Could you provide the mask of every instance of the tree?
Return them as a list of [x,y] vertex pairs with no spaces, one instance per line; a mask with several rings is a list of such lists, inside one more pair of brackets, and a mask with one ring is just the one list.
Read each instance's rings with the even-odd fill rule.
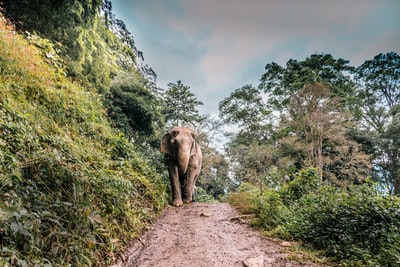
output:
[[335,60],[331,54],[314,54],[302,61],[291,59],[286,63],[286,67],[283,67],[274,62],[267,64],[265,68],[266,72],[261,76],[259,89],[264,91],[267,95],[269,108],[274,111],[285,110],[290,101],[291,95],[297,91],[302,89],[306,83],[321,82],[328,85],[333,95],[341,101],[348,102],[353,95],[354,89],[354,84],[347,73],[355,69],[348,65],[349,61],[340,58]]
[[225,155],[216,148],[221,142],[221,128],[224,126],[222,121],[217,118],[206,115],[197,128],[197,141],[201,144],[203,157],[202,171],[198,180],[197,185],[203,188],[206,193],[216,199],[222,196],[233,187],[229,175],[229,165]]
[[[226,123],[236,123],[240,129],[239,133],[233,136],[228,144],[228,153],[235,165],[235,176],[246,180],[253,179],[271,184],[269,180],[271,171],[281,173],[285,172],[289,174],[305,165],[304,158],[309,152],[314,156],[307,158],[314,163],[318,160],[321,167],[321,142],[318,151],[316,140],[307,140],[308,145],[316,145],[308,150],[298,149],[301,143],[300,141],[303,136],[294,137],[291,128],[282,124],[282,119],[289,118],[289,106],[293,95],[302,90],[306,84],[319,83],[328,85],[330,96],[337,96],[342,103],[349,101],[354,89],[353,82],[347,73],[354,68],[348,66],[348,61],[343,59],[335,59],[330,55],[322,55],[314,54],[302,61],[290,59],[287,63],[285,68],[274,62],[266,65],[266,72],[262,75],[258,88],[248,85],[236,90],[232,95],[219,103],[220,115]],[[317,138],[314,131],[312,138]],[[323,100],[329,103],[330,98]],[[253,161],[261,163],[255,165]],[[342,104],[337,107],[343,108]],[[311,138],[310,134],[306,137]]]
[[251,85],[246,85],[241,88],[237,89],[228,97],[219,103],[220,116],[225,123],[238,125],[241,129],[240,133],[236,136],[236,142],[249,144],[255,139],[260,141],[266,138],[266,129],[270,124],[268,120],[269,113],[263,98],[259,90]]
[[355,78],[360,86],[357,89],[357,95],[360,100],[361,110],[361,116],[360,123],[365,133],[364,138],[357,135],[360,140],[361,138],[365,147],[373,153],[372,161],[374,166],[374,171],[376,179],[382,179],[387,186],[389,191],[394,191],[395,194],[400,194],[400,145],[399,141],[400,125],[400,56],[394,52],[390,52],[385,54],[379,54],[371,60],[367,60],[355,70]]
[[344,185],[354,183],[360,183],[368,176],[369,168],[369,157],[361,151],[360,145],[348,138],[347,131],[349,128],[349,116],[345,113],[341,111],[340,106],[336,98],[331,97],[330,91],[328,87],[321,83],[307,83],[303,89],[297,92],[291,97],[288,109],[288,115],[283,117],[281,125],[288,134],[279,141],[282,145],[290,147],[295,151],[295,156],[301,168],[308,167],[314,167],[318,169],[320,178],[335,183]]
[[229,174],[229,165],[224,155],[214,148],[207,146],[202,146],[203,158],[202,170],[198,180],[197,185],[201,187],[205,190],[207,194],[212,195],[216,199],[224,195],[232,186],[232,184],[228,174]]
[[232,165],[233,177],[236,184],[240,184],[244,182],[250,183],[262,187],[265,185],[274,186],[275,184],[270,178],[270,173],[274,168],[273,164],[276,160],[275,155],[277,155],[273,153],[274,147],[265,143],[259,143],[255,141],[247,145],[242,144],[230,145],[227,150]]
[[306,84],[303,89],[297,92],[291,97],[289,105],[289,115],[284,117],[282,121],[284,125],[290,129],[289,139],[294,136],[302,149],[303,155],[302,155],[305,166],[316,167],[319,169],[321,179],[322,177],[322,171],[324,163],[323,158],[323,143],[327,136],[327,132],[331,130],[331,126],[339,122],[340,118],[337,115],[337,104],[335,100],[330,98],[329,90],[322,84],[317,83],[313,84]]
[[219,103],[220,116],[225,123],[237,125],[239,128],[239,132],[235,134],[227,144],[226,151],[232,166],[233,176],[234,181],[237,185],[243,182],[249,182],[259,185],[263,184],[270,166],[270,154],[266,144],[270,131],[269,113],[265,102],[259,90],[251,85],[247,85],[235,90],[231,95]]
[[126,136],[131,140],[135,140],[139,144],[145,142],[157,148],[159,145],[158,135],[163,127],[163,118],[158,107],[159,103],[158,99],[147,90],[143,85],[132,80],[125,79],[125,80],[114,83],[106,97],[105,103],[108,110],[108,114],[115,126],[125,133]]
[[175,83],[169,83],[168,88],[165,93],[164,100],[165,103],[163,113],[164,113],[167,127],[180,126],[188,126],[193,127],[197,124],[201,122],[203,118],[199,113],[199,111],[195,108],[199,105],[203,105],[203,103],[195,98],[195,95],[190,91],[190,87],[185,85],[179,80]]

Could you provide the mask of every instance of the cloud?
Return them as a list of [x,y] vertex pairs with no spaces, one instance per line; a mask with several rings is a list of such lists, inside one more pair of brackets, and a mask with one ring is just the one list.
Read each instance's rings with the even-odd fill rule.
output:
[[203,110],[216,113],[219,101],[226,97],[235,89],[250,83],[256,84],[264,69],[265,64],[274,61],[282,65],[292,58],[301,60],[313,53],[330,53],[336,58],[340,57],[351,60],[351,64],[359,64],[381,52],[398,51],[400,40],[400,2],[395,0],[378,1],[372,0],[339,0],[331,1],[309,0],[279,0],[274,1],[258,0],[152,0],[140,1],[116,0],[112,3],[118,8],[117,15],[121,14],[134,35],[139,48],[144,51],[146,63],[153,67],[158,74],[159,86],[166,88],[166,83],[180,80],[191,88],[198,98],[206,104]]
[[[165,17],[169,28],[182,33],[182,35],[196,40],[198,44],[205,52],[196,64],[200,64],[206,83],[214,87],[223,87],[249,67],[249,63],[259,58],[283,58],[282,54],[297,55],[288,51],[296,51],[298,46],[302,46],[308,41],[310,45],[307,49],[307,53],[322,52],[328,52],[348,47],[346,40],[340,43],[340,39],[351,39],[354,33],[367,32],[363,27],[363,22],[368,21],[368,15],[378,5],[373,1],[363,1],[364,4],[346,1],[333,1],[329,2],[313,1],[269,1],[253,0],[244,2],[240,0],[220,1],[205,0],[201,1],[181,1],[181,7],[182,15],[175,17]],[[276,57],[270,53],[280,47],[286,47],[287,51],[278,51]]]

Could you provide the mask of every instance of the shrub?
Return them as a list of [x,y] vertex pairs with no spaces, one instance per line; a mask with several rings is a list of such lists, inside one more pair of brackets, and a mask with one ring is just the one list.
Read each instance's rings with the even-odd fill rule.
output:
[[213,203],[217,203],[218,201],[211,195],[207,194],[206,190],[201,187],[196,187],[195,193],[194,196],[194,201],[196,202]]
[[[268,231],[272,231],[276,228],[280,226],[284,226],[289,221],[291,216],[291,212],[288,207],[283,204],[282,199],[279,193],[275,191],[271,190],[264,190],[259,198],[259,207],[257,217],[259,219],[259,223],[262,228]],[[282,229],[279,231],[281,232],[284,230]]]
[[293,204],[302,197],[313,191],[317,189],[321,181],[318,175],[318,169],[314,168],[308,168],[300,170],[299,174],[297,174],[293,180],[283,185],[279,192],[283,199],[284,204],[289,206],[289,205]]
[[306,242],[315,248],[323,250],[329,255],[338,258],[344,262],[348,261],[352,264],[358,263],[364,266],[397,266],[400,262],[400,236],[399,232],[400,226],[400,200],[395,197],[377,195],[374,191],[366,186],[353,187],[347,192],[326,185],[317,192],[309,194],[300,200],[293,209],[295,217],[288,228],[291,235]]
[[267,231],[272,231],[278,227],[282,228],[278,232],[285,236],[282,226],[286,224],[290,217],[290,210],[283,204],[279,193],[271,189],[261,190],[256,186],[246,183],[244,183],[239,187],[237,192],[229,194],[229,202],[239,210],[242,214],[255,214],[256,219],[253,223],[259,227]]
[[242,213],[245,214],[254,214],[258,212],[259,207],[259,203],[258,196],[260,193],[260,189],[253,185],[248,183],[242,183],[237,190],[237,192],[231,193],[230,193],[228,197],[228,201]]
[[303,170],[291,181],[278,190],[270,189],[261,190],[253,185],[244,183],[238,188],[238,192],[229,194],[229,201],[243,213],[251,213],[256,215],[255,223],[269,234],[287,239],[297,239],[302,241],[305,245],[322,251],[327,255],[349,266],[400,266],[400,198],[393,196],[384,196],[377,193],[371,185],[359,185],[346,189],[321,183],[314,168]]

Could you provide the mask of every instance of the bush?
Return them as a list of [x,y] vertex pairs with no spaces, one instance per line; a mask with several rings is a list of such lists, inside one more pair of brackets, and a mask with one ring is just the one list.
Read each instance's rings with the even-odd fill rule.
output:
[[321,179],[318,176],[318,170],[314,168],[302,169],[297,176],[291,181],[278,190],[269,189],[263,190],[258,200],[258,205],[259,205],[256,216],[258,219],[258,224],[265,230],[271,233],[274,233],[285,237],[290,238],[290,234],[286,230],[286,224],[292,220],[292,216],[291,205],[309,193],[317,189]]
[[282,228],[278,231],[281,235],[288,236],[282,232],[284,231],[281,226],[286,224],[290,217],[290,210],[283,204],[279,193],[270,189],[262,190],[253,185],[246,183],[244,183],[239,187],[237,192],[229,194],[229,199],[227,200],[243,214],[255,214],[256,220],[252,223],[265,230],[270,232],[274,231],[278,227]]
[[[258,211],[256,215],[259,221],[258,223],[264,230],[268,231],[272,231],[276,228],[280,226],[284,226],[289,221],[291,216],[291,212],[288,207],[283,204],[282,199],[278,192],[271,190],[264,190],[261,195],[259,199],[259,206]],[[283,228],[279,231],[282,232]]]
[[211,195],[207,194],[206,190],[201,187],[196,187],[196,188],[194,196],[194,200],[195,202],[212,203],[217,203],[218,201]]
[[255,186],[248,183],[242,183],[239,187],[235,193],[230,193],[228,197],[228,201],[242,213],[245,214],[254,214],[258,213],[259,207],[259,199],[260,189]]
[[294,203],[302,197],[315,190],[316,190],[321,182],[321,180],[318,175],[318,169],[314,168],[308,168],[300,170],[299,174],[295,176],[295,178],[287,184],[283,185],[279,192],[283,199],[284,204],[288,206]]
[[262,190],[253,185],[244,183],[238,188],[238,192],[229,194],[229,201],[243,213],[256,215],[255,224],[265,230],[268,234],[287,239],[297,239],[302,241],[305,245],[322,251],[328,256],[332,257],[345,265],[352,266],[400,266],[400,198],[393,196],[383,196],[377,193],[371,185],[360,185],[345,189],[321,183],[316,170],[311,168],[303,170],[291,181],[277,190],[270,189]]
[[398,266],[400,262],[400,200],[395,197],[377,195],[374,191],[366,186],[353,187],[348,192],[328,186],[324,186],[317,192],[309,194],[300,200],[293,209],[295,215],[288,228],[291,235],[313,246],[314,248],[324,250],[327,254],[345,262],[358,263],[364,266]]

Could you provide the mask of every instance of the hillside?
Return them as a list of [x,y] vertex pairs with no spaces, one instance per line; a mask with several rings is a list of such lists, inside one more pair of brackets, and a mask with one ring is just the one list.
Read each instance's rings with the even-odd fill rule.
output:
[[51,53],[52,43],[35,35],[22,36],[14,31],[14,27],[8,23],[4,17],[0,17],[0,194],[0,242],[1,246],[0,265],[14,264],[22,266],[38,264],[65,265],[104,265],[110,262],[126,242],[143,231],[165,204],[165,189],[160,176],[135,146],[131,144],[121,132],[112,127],[100,95],[97,90],[86,87],[80,82],[74,82],[65,76],[65,69],[55,64],[60,59]]

